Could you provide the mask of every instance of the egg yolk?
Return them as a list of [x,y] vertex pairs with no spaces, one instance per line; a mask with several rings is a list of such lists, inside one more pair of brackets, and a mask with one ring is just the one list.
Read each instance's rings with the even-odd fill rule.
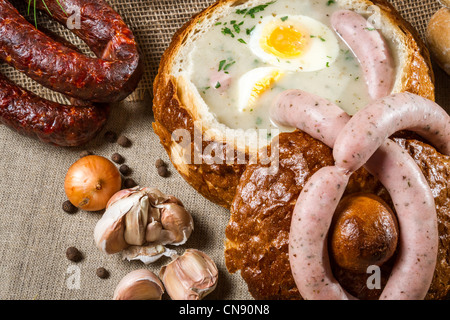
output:
[[250,94],[250,98],[248,102],[248,106],[252,106],[256,103],[257,99],[275,83],[281,78],[282,74],[280,71],[275,71],[270,74],[256,82],[255,83]]
[[280,58],[286,59],[293,58],[300,56],[304,50],[307,44],[307,38],[304,33],[297,28],[292,25],[278,25],[278,26],[270,26],[268,32],[264,32],[265,36],[261,40],[261,46],[266,53],[272,54]]

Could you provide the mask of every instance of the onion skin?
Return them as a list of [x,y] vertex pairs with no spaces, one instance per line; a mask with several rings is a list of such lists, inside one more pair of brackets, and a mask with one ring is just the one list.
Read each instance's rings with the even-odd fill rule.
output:
[[104,157],[95,155],[91,155],[82,158],[75,162],[68,170],[65,178],[65,182],[64,186],[66,195],[71,203],[81,209],[87,211],[99,211],[105,209],[110,198],[121,189],[122,182],[120,173],[116,166],[109,160]]

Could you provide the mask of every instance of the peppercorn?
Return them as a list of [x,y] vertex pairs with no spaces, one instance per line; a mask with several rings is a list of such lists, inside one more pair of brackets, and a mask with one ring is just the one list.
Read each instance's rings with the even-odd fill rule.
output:
[[166,166],[164,165],[159,167],[158,166],[157,172],[158,170],[158,174],[162,177],[167,177],[169,174],[169,172]]
[[131,170],[129,166],[125,164],[124,164],[119,167],[119,169],[120,173],[125,176],[127,176],[131,174]]
[[117,141],[117,134],[115,132],[111,131],[107,131],[104,136],[106,141],[113,143]]
[[126,178],[124,181],[124,187],[128,189],[128,188],[132,188],[138,185],[137,184],[132,178]]
[[122,164],[125,160],[123,156],[118,153],[114,153],[111,157],[111,158],[114,162],[118,164]]
[[64,211],[71,214],[76,213],[78,210],[78,208],[72,204],[69,200],[67,200],[63,202],[62,207],[63,211]]
[[83,256],[82,254],[77,248],[73,247],[69,247],[66,251],[66,257],[70,260],[74,262],[78,262],[82,260]]
[[109,273],[105,268],[101,267],[98,267],[96,271],[96,275],[100,278],[105,279],[109,277]]
[[117,139],[117,142],[120,146],[125,147],[129,147],[131,144],[131,142],[126,136],[122,135]]

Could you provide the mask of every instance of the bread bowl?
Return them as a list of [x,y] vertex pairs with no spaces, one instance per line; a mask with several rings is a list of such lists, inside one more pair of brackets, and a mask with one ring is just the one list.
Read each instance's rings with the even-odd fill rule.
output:
[[[154,82],[154,99],[153,103],[154,119],[153,128],[171,159],[175,167],[187,182],[208,199],[226,208],[230,207],[240,177],[251,159],[256,159],[258,148],[271,141],[252,140],[244,130],[231,129],[219,122],[203,99],[200,91],[186,75],[191,63],[189,54],[203,35],[214,28],[222,27],[215,24],[221,21],[230,21],[229,16],[239,10],[243,10],[268,3],[267,1],[222,0],[215,3],[193,17],[175,34],[170,45],[162,57],[158,74]],[[414,30],[386,0],[370,1],[363,0],[353,1],[345,1],[339,0],[326,3],[338,7],[349,8],[368,17],[375,11],[379,12],[381,24],[379,30],[388,43],[395,60],[395,83],[391,92],[409,91],[434,101],[434,79],[428,51]],[[195,132],[202,135],[199,143],[195,143],[194,138]],[[272,14],[269,5],[260,15]],[[180,132],[186,138],[179,139]],[[226,142],[226,133],[230,135]],[[242,36],[245,42],[249,39]],[[215,153],[210,151],[216,147]],[[235,143],[230,145],[230,140]]]

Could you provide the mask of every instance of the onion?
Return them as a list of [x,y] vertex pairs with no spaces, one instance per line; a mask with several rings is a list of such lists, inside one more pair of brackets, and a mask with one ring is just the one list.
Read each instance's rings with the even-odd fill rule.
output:
[[91,155],[80,159],[69,168],[65,178],[65,183],[64,188],[69,201],[74,205],[83,210],[90,211],[97,211],[105,209],[109,199],[117,192],[121,189],[121,176],[119,171],[115,165],[109,160],[101,156]]

